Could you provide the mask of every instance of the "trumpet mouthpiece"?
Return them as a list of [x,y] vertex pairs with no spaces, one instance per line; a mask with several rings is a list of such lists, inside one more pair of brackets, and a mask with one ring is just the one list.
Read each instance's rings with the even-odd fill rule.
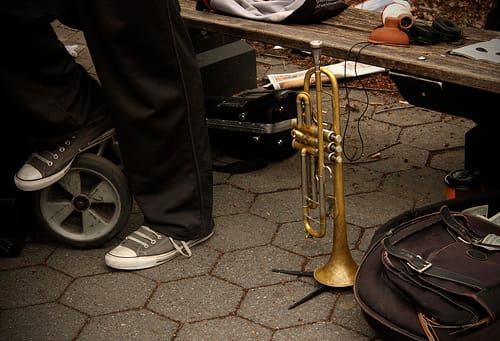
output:
[[316,40],[310,42],[310,46],[312,51],[312,54],[315,66],[319,67],[321,62],[320,61],[321,53],[322,41]]

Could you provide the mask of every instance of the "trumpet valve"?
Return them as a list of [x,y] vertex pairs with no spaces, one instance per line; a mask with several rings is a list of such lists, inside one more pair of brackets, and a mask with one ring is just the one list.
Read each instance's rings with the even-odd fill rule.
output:
[[331,162],[342,163],[343,161],[342,156],[336,153],[331,153],[327,155],[327,159]]
[[343,150],[342,146],[335,143],[335,142],[331,142],[326,145],[325,150],[327,152],[334,152],[338,154],[341,154]]
[[334,142],[338,143],[342,142],[342,136],[337,134],[333,131],[331,130],[323,129],[323,135],[325,140]]

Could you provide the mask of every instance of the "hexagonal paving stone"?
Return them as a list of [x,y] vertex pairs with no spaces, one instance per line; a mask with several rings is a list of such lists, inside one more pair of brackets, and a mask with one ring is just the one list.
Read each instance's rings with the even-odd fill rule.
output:
[[258,286],[274,284],[286,280],[291,280],[285,275],[273,272],[272,269],[287,269],[300,270],[304,261],[304,258],[273,246],[263,246],[232,252],[224,253],[212,274],[237,284],[245,288],[250,288]]
[[365,251],[367,250],[371,243],[373,237],[378,228],[379,227],[375,227],[373,228],[369,228],[363,229],[363,233],[361,237],[360,241],[358,245],[360,250]]
[[199,277],[170,282],[160,285],[149,302],[148,307],[152,310],[160,314],[168,317],[175,321],[186,322],[191,322],[228,315],[234,312],[240,301],[243,294],[242,288],[216,278],[208,276]]
[[[372,193],[366,193],[349,196],[345,198],[346,214],[346,218],[347,222],[361,227],[373,227],[383,223],[406,210],[412,208],[413,204],[411,200],[381,192],[374,192]],[[390,201],[390,205],[386,204]]]
[[441,120],[442,113],[421,108],[417,108],[412,106],[401,106],[399,103],[385,108],[376,110],[372,117],[375,120],[403,126],[411,126],[433,122],[437,122]]
[[332,323],[320,322],[303,326],[293,327],[277,331],[273,336],[272,341],[315,340],[337,340],[341,341],[345,340],[354,341],[367,341],[371,339],[367,337]]
[[110,248],[81,249],[83,250],[61,247],[56,250],[50,257],[47,262],[50,266],[63,272],[73,277],[77,277],[90,275],[110,272],[112,270],[106,266],[104,260],[104,255]]
[[181,341],[204,340],[235,340],[242,341],[269,340],[272,333],[270,330],[242,318],[233,316],[229,316],[222,319],[215,319],[206,321],[202,321],[190,324],[185,324],[178,333],[175,340]]
[[87,320],[87,316],[77,311],[58,303],[48,303],[26,307],[19,309],[4,310],[0,314],[0,340],[74,340],[80,330]]
[[100,340],[168,340],[172,339],[178,327],[176,323],[148,310],[140,309],[142,310],[134,310],[94,317],[86,324],[79,336],[78,340],[87,340],[89,341]]
[[0,292],[9,294],[0,295],[0,307],[4,309],[36,304],[44,303],[57,300],[71,281],[70,277],[64,274],[44,266],[31,266],[12,270],[2,274],[2,279],[0,282]]
[[270,219],[275,222],[280,223],[284,223],[294,221],[302,220],[302,191],[298,189],[296,190],[288,190],[274,193],[264,194],[259,194],[249,211],[266,219]]
[[453,170],[460,169],[464,168],[465,157],[464,148],[458,148],[460,149],[447,150],[437,153],[432,153],[429,163],[429,167],[443,170],[449,172]]
[[240,316],[274,329],[278,329],[308,324],[314,322],[323,320],[326,321],[330,315],[332,307],[337,297],[336,293],[330,292],[325,292],[306,302],[292,309],[288,309],[289,306],[299,300],[304,298],[316,289],[314,286],[300,281],[290,282],[257,288],[249,290],[238,312]]
[[344,195],[349,195],[361,192],[368,192],[376,190],[380,185],[383,175],[379,172],[367,169],[366,166],[371,164],[372,163],[368,162],[362,166],[365,166],[365,167],[349,164],[344,164],[343,169],[343,177]]
[[270,243],[275,233],[277,228],[276,224],[255,215],[245,213],[215,218],[216,228],[216,234],[204,244],[224,252],[240,249],[257,246],[265,245]]
[[16,257],[0,257],[0,270],[9,269],[19,267],[39,264],[45,261],[45,260],[54,250],[56,246],[48,244],[42,243],[37,243],[29,242],[24,245],[21,251],[20,255]]
[[[272,244],[306,257],[316,256],[324,253],[331,247],[332,239],[332,235],[331,231],[327,231],[327,234],[322,238],[317,238],[309,237],[305,231],[303,221],[281,225]],[[316,229],[319,227],[315,226],[313,227]]]
[[[349,102],[354,101],[363,103],[360,105],[366,105],[367,100],[367,96],[370,94],[365,91],[358,89],[354,88],[346,89],[344,85],[339,82],[339,86],[338,91],[339,89],[340,104],[341,102],[340,108],[344,108],[347,104],[349,99]],[[341,110],[341,119],[346,120],[347,115],[344,110]],[[330,105],[330,101],[325,95],[324,100],[324,106]],[[372,105],[367,108],[367,112],[365,115],[369,114],[374,110],[371,108],[376,106]]]
[[[222,215],[234,214],[239,213],[248,212],[251,203],[254,199],[255,195],[253,193],[227,185],[218,185],[214,187],[214,200],[213,215],[216,217]],[[230,201],[227,200],[231,197]]]
[[214,185],[225,184],[228,179],[231,175],[230,174],[213,171],[213,181]]
[[[398,171],[410,169],[414,167],[424,167],[429,156],[429,151],[406,144],[397,144],[381,151],[378,157],[374,158],[369,162],[364,163],[363,166],[382,173],[390,173]],[[370,188],[365,188],[364,183],[361,187],[366,189],[366,191],[370,191]],[[362,176],[363,180],[368,177]]]
[[401,133],[400,140],[403,143],[412,145],[419,148],[426,149],[430,151],[455,148],[456,147],[464,146],[465,133],[467,132],[468,128],[442,122],[438,123],[428,124],[404,128]]
[[[387,176],[383,183],[382,190],[385,192],[401,198],[406,198],[414,200],[418,200],[416,206],[422,206],[441,201],[446,199],[446,194],[444,180],[446,172],[435,170],[428,168],[423,168],[419,169],[413,169],[391,174]],[[418,179],[421,185],[419,187],[411,186],[410,183],[414,183]],[[435,190],[441,188],[441,191]]]
[[[156,285],[153,281],[147,279],[132,272],[113,272],[111,273],[79,278],[72,283],[61,298],[61,302],[67,305],[91,315],[97,315],[121,311],[129,309],[136,309],[142,307],[147,301]],[[124,295],[124,293],[135,293],[132,295]]]
[[400,134],[401,128],[390,124],[369,120],[362,120],[359,124],[359,129],[362,139],[360,139],[358,131],[358,124],[351,124],[346,134],[346,138],[344,140],[344,155],[347,160],[354,160],[362,155],[368,155],[381,150],[396,143]]
[[208,273],[214,266],[220,254],[217,251],[205,246],[213,238],[217,238],[217,231],[212,238],[202,244],[196,245],[191,248],[192,252],[192,256],[188,258],[180,255],[173,259],[161,265],[147,269],[137,271],[137,273],[141,275],[159,282],[166,282],[189,277],[199,276]]

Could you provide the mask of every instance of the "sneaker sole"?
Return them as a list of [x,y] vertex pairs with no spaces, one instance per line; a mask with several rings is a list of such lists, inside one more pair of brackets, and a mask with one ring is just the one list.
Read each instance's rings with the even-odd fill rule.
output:
[[[136,270],[145,269],[160,265],[175,258],[181,254],[176,250],[163,254],[151,256],[129,257],[119,257],[112,255],[108,252],[105,256],[105,261],[106,265],[112,268],[120,270]],[[203,242],[207,240],[214,235],[213,230],[209,235],[203,238],[191,242],[187,242],[188,246],[192,247]]]

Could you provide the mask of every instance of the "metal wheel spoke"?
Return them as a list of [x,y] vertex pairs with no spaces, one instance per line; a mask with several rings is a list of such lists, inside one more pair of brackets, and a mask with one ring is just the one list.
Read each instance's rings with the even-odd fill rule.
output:
[[90,200],[93,202],[104,203],[115,203],[117,199],[116,198],[116,194],[112,187],[106,182],[104,181],[100,181],[92,190],[88,195]]
[[48,202],[48,212],[49,214],[48,219],[59,225],[61,225],[75,210],[71,202]]
[[75,196],[81,193],[81,179],[80,172],[68,172],[63,178],[59,180],[58,184],[68,192],[74,196]]
[[103,227],[107,225],[107,222],[100,217],[94,210],[89,209],[84,212],[82,212],[82,228],[83,232],[90,235],[91,234],[98,231],[103,229]]

